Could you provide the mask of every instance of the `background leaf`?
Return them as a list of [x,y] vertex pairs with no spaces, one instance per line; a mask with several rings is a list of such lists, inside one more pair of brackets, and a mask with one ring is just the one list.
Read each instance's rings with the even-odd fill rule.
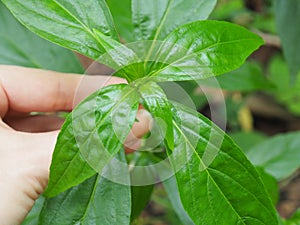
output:
[[[125,185],[115,183],[97,174],[79,185],[68,190],[53,198],[47,199],[40,217],[39,224],[42,225],[68,225],[79,224],[84,225],[99,224],[103,225],[122,224],[129,224],[130,222],[131,196],[130,187]],[[124,177],[124,171],[120,169],[122,168],[115,165],[110,175],[118,176],[121,172]],[[118,155],[118,159],[125,163],[125,157],[123,153]],[[127,172],[127,178],[129,183],[129,175]]]
[[272,176],[264,171],[264,169],[257,167],[256,169],[258,172],[261,178],[268,193],[275,207],[277,205],[279,198],[279,186],[277,180]]
[[177,27],[187,23],[199,20],[203,20],[207,18],[213,9],[217,1],[213,0],[208,1],[206,0],[132,0],[132,18],[135,35],[135,40],[161,40],[173,30]]
[[225,133],[218,128],[210,121],[200,114],[184,106],[174,103],[174,119],[175,149],[172,156],[174,169],[177,171],[176,176],[178,186],[183,206],[196,225],[218,224],[222,225],[235,224],[278,224],[276,212],[257,172],[238,147]]
[[150,75],[157,81],[173,81],[192,80],[203,79],[228,72],[241,66],[249,55],[260,46],[263,42],[261,38],[255,34],[240,26],[225,22],[215,21],[198,21],[178,28],[169,35],[160,47],[156,61],[152,66]]
[[283,224],[288,225],[300,225],[300,209],[298,209],[291,218],[284,222],[286,223]]
[[245,62],[240,68],[231,72],[219,76],[213,79],[209,78],[202,81],[201,84],[211,87],[216,87],[216,83],[215,79],[217,80],[217,83],[222,89],[232,91],[240,91],[247,92],[257,90],[263,90],[274,89],[275,85],[265,77],[262,68],[257,64],[249,62]]
[[50,170],[50,178],[48,186],[45,192],[45,196],[54,196],[63,191],[82,182],[93,175],[97,172],[101,172],[104,167],[111,160],[113,156],[123,148],[123,144],[128,135],[134,121],[138,108],[139,98],[135,89],[125,84],[118,84],[104,87],[90,96],[75,108],[72,113],[67,118],[62,128],[57,141]]
[[254,132],[239,132],[229,133],[230,137],[234,140],[243,151],[245,153],[247,153],[252,147],[261,142],[265,141],[268,137],[262,133],[253,131]]
[[270,89],[270,93],[276,97],[277,101],[287,107],[289,111],[296,115],[300,115],[300,95],[299,91],[300,85],[300,72],[294,79],[293,85],[292,86],[289,77],[289,72],[287,64],[281,56],[275,55],[271,60],[268,68],[269,74],[269,78],[273,84],[275,84],[276,88],[271,90]]
[[73,53],[65,49],[40,38],[21,25],[12,15],[0,0],[0,64],[24,66],[27,67],[47,69],[63,72],[83,73],[83,69],[79,61]]
[[300,160],[299,162],[300,154],[300,148],[299,150],[300,142],[300,132],[290,132],[292,133],[278,135],[258,144],[253,147],[247,152],[247,156],[253,164],[261,167],[265,169],[265,171],[273,176],[278,180],[281,180],[288,177],[300,167]]
[[300,2],[298,1],[275,0],[275,15],[278,34],[281,40],[284,54],[290,69],[290,73],[294,81],[300,70],[300,51],[299,53],[300,45],[299,38],[300,34],[300,30],[298,29],[298,25],[300,22],[300,17],[299,13],[300,9]]
[[117,40],[118,39],[109,10],[104,0],[97,0],[99,1],[89,0],[82,1],[78,0],[46,0],[42,1],[38,0],[25,1],[19,0],[12,1],[8,0],[2,0],[3,3],[9,8],[16,18],[28,28],[42,37],[55,43],[83,54],[93,59],[96,59],[106,51],[95,36],[93,29],[97,29],[105,35]]
[[132,42],[136,39],[134,39],[134,34],[133,29],[134,31],[132,20],[131,4],[131,0],[121,0],[123,1],[115,0],[106,0],[107,3],[110,9],[115,22],[115,24],[121,38],[127,42]]

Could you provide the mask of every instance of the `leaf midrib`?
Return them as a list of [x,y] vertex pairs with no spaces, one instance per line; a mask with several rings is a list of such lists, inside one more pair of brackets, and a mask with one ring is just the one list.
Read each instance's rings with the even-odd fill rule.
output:
[[165,10],[162,18],[159,25],[156,30],[153,40],[148,53],[145,59],[144,67],[146,67],[147,62],[149,59],[154,49],[156,41],[157,40],[160,33],[163,27],[169,13],[171,6],[171,5],[173,2],[173,0],[169,0],[166,10]]
[[89,210],[91,203],[92,205],[92,199],[94,198],[98,184],[100,178],[101,180],[101,177],[99,173],[98,174],[93,186],[93,189],[88,200],[88,203],[86,207],[85,206],[84,214],[83,214],[81,219],[77,222],[84,222],[84,221],[86,218],[88,214],[88,208]]
[[57,1],[58,0],[54,0],[52,1],[58,5],[56,6],[58,6],[62,9],[80,24],[94,39],[102,46],[102,44],[98,41],[97,37],[92,30],[89,30],[91,29],[87,26],[78,18],[73,14],[66,8]]
[[196,58],[198,54],[204,52],[208,49],[216,47],[216,46],[229,44],[242,41],[246,41],[253,40],[252,38],[244,38],[246,39],[241,39],[230,41],[221,42],[213,43],[213,44],[208,46],[204,48],[199,50],[200,51],[193,52],[189,54],[188,54],[181,58],[176,60],[159,70],[154,72],[153,74],[150,74],[150,77],[154,77],[158,75],[163,71],[169,68],[175,64],[180,62],[181,61],[185,60],[187,58],[193,56],[191,55],[195,55]]
[[[242,219],[242,218],[235,209],[226,197],[214,180],[207,169],[204,169],[206,172],[209,179],[213,182],[215,186],[219,191],[222,196],[229,206],[237,216],[240,221],[242,221],[243,224],[246,225]],[[189,140],[181,130],[178,126],[178,124],[173,119],[173,124],[175,127],[179,132],[193,151],[197,158],[199,159],[200,163],[203,167],[204,168],[206,168],[206,166],[200,157],[197,152],[194,148],[192,144],[191,144]]]

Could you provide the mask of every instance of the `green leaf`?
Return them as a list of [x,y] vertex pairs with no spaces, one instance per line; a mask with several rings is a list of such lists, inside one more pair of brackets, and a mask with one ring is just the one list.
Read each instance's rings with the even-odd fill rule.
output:
[[163,181],[163,185],[168,195],[168,197],[171,203],[173,208],[181,222],[185,225],[194,225],[193,221],[191,219],[183,207],[179,194],[177,185],[176,178],[174,177],[172,177],[167,180]]
[[142,212],[149,201],[154,188],[154,185],[149,185],[145,186],[132,186],[131,188],[132,204],[132,208],[131,221],[135,220],[141,213]]
[[226,90],[233,91],[242,91],[247,92],[245,91],[264,90],[272,89],[276,86],[271,83],[268,79],[267,80],[263,72],[262,67],[255,63],[245,62],[240,68],[236,70],[220,76],[216,77],[217,83],[215,79],[210,78],[203,81],[202,80],[202,84],[211,87],[221,88]]
[[73,53],[38,37],[20,24],[0,1],[0,64],[24,66],[34,68],[40,68],[59,71],[62,72],[68,72],[83,73],[83,69],[79,61]]
[[114,19],[117,30],[122,39],[123,39],[127,42],[132,42],[136,39],[134,39],[134,34],[133,30],[134,30],[132,22],[131,4],[131,0],[121,0],[123,1],[115,0],[106,0],[111,12]]
[[251,148],[257,144],[262,142],[266,140],[267,138],[267,136],[262,133],[254,131],[252,132],[239,132],[229,133],[230,137],[234,140],[243,151],[245,153],[247,153]]
[[169,104],[168,100],[164,92],[160,87],[160,86],[155,83],[150,81],[144,84],[139,87],[139,91],[143,102],[143,106],[153,115],[154,121],[160,129],[161,136],[166,140],[166,143],[170,149],[174,149],[174,137],[173,132],[172,115],[171,108]]
[[99,31],[95,29],[92,30],[95,34],[95,35],[98,40],[102,45],[106,53],[102,55],[96,60],[103,63],[108,66],[117,71],[119,71],[118,76],[124,77],[125,78],[129,81],[135,80],[139,78],[140,76],[139,71],[133,66],[141,61],[135,53],[124,45],[118,42],[103,34]]
[[176,81],[202,79],[226,73],[240,67],[251,53],[263,44],[263,40],[255,34],[240,26],[226,22],[214,21],[197,21],[178,28],[169,35],[161,45],[156,60],[157,63],[153,63],[151,76],[157,81]]
[[274,225],[278,224],[276,212],[257,172],[238,147],[226,134],[210,121],[200,114],[184,106],[174,103],[174,118],[175,150],[171,156],[173,166],[176,172],[176,176],[178,187],[183,205],[189,215],[196,225],[218,224],[219,225],[243,224],[252,225],[257,224]]
[[105,50],[102,44],[98,39],[92,29],[97,29],[105,35],[117,40],[117,36],[109,10],[104,0],[87,0],[83,1],[79,0],[33,0],[29,1],[17,0],[13,1],[7,0],[2,0],[3,2],[10,10],[19,21],[32,31],[40,36],[57,44],[76,51],[93,59],[96,59],[105,52]]
[[123,144],[128,135],[134,121],[138,109],[139,97],[135,88],[124,84],[118,84],[105,87],[96,92],[90,96],[74,109],[72,113],[67,118],[58,137],[54,153],[50,170],[50,178],[47,190],[45,191],[45,195],[50,197],[56,195],[65,190],[82,182],[93,175],[97,172],[101,172],[104,167],[111,160],[113,156],[123,148]]
[[40,196],[35,202],[34,206],[33,207],[29,213],[26,218],[22,223],[21,225],[36,225],[38,224],[39,216],[43,206],[45,199],[43,196]]
[[134,28],[135,38],[137,40],[153,40],[162,39],[177,27],[187,23],[199,20],[203,20],[207,18],[212,11],[217,1],[213,0],[208,1],[206,0],[132,0],[132,20]]
[[269,174],[265,172],[263,168],[257,167],[256,169],[258,172],[261,178],[268,193],[272,201],[274,206],[276,206],[278,202],[279,198],[279,186],[277,181],[274,177]]
[[288,177],[300,167],[300,160],[299,162],[300,154],[300,148],[299,150],[300,142],[300,132],[293,132],[286,134],[280,134],[256,145],[249,150],[247,154],[248,157],[253,164],[261,167],[265,169],[265,171],[273,176],[278,180],[282,180]]
[[[154,188],[154,184],[147,185],[143,186],[135,186],[134,183],[131,187],[132,208],[131,209],[131,221],[133,221],[138,218],[141,213],[144,209],[147,204],[150,200]],[[139,173],[138,169],[135,168],[139,168],[146,166],[145,167],[151,164],[151,162],[147,154],[142,152],[136,152],[133,159],[128,164],[133,168],[130,172],[131,177],[131,181],[133,181],[138,178],[136,178],[136,173]]]
[[277,55],[272,58],[268,68],[270,75],[269,77],[272,82],[276,85],[276,89],[270,91],[276,98],[280,103],[286,106],[289,110],[291,112],[295,114],[300,115],[300,95],[299,91],[300,85],[300,71],[297,77],[295,79],[293,85],[291,85],[288,68],[286,61],[281,57],[281,56]]
[[[47,199],[40,217],[39,224],[42,225],[70,225],[77,224],[84,225],[99,224],[103,225],[122,224],[128,224],[129,225],[130,221],[131,197],[130,186],[115,183],[97,174],[79,185],[68,190],[53,198]],[[122,172],[122,177],[125,174],[123,170],[115,164],[109,175],[119,176]],[[124,152],[117,157],[123,162],[125,162]],[[127,178],[129,183],[129,175],[127,171]]]
[[288,225],[300,225],[300,209],[298,209],[293,215],[291,218],[284,222],[286,223],[283,224]]
[[299,37],[300,35],[300,30],[296,28],[300,22],[300,2],[298,1],[275,0],[275,12],[277,31],[282,43],[283,49],[284,54],[290,69],[290,72],[293,82],[300,70],[300,54],[298,50],[300,47]]

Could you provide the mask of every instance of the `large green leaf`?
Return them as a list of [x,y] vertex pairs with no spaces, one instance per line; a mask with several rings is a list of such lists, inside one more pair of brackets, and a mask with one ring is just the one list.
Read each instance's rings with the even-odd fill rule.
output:
[[226,22],[214,21],[197,21],[178,28],[169,35],[161,45],[157,56],[155,56],[156,63],[153,63],[152,68],[151,75],[157,81],[173,81],[188,80],[203,79],[228,72],[241,66],[249,55],[260,46],[263,42],[261,38],[255,34],[240,26]]
[[169,104],[168,100],[164,92],[159,85],[153,82],[146,82],[146,84],[140,86],[139,89],[143,102],[143,106],[145,106],[148,111],[153,115],[154,121],[158,126],[160,128],[160,132],[162,136],[166,141],[166,143],[170,149],[174,149],[174,137],[173,132],[172,115],[171,108]]
[[185,209],[195,224],[200,225],[215,224],[222,225],[245,224],[250,225],[263,224],[267,225],[274,224],[278,224],[276,212],[260,178],[257,172],[238,147],[226,134],[210,121],[200,114],[184,106],[174,103],[174,118],[175,150],[171,156],[176,175],[177,183],[183,205]]
[[[40,216],[39,223],[41,225],[73,225],[77,224],[84,225],[98,224],[105,225],[120,224],[125,225],[130,223],[131,195],[130,186],[115,183],[97,174],[79,185],[68,190],[53,198],[47,199]],[[125,174],[121,167],[115,166],[110,174],[118,177],[120,173]],[[125,161],[124,153],[117,157],[123,162]],[[127,171],[127,179],[129,184],[129,175]]]
[[147,0],[132,0],[132,20],[134,28],[135,40],[155,40],[159,39],[161,40],[173,30],[177,27],[190,22],[206,19],[209,15],[213,9],[217,1],[215,0]]
[[299,39],[300,33],[300,29],[298,29],[298,25],[300,22],[300,1],[275,0],[275,12],[276,22],[278,34],[281,40],[285,57],[288,63],[290,70],[290,74],[294,80],[300,70],[300,51],[299,53],[300,45]]
[[105,87],[96,92],[90,96],[73,110],[72,114],[68,116],[63,126],[58,138],[53,156],[52,163],[50,170],[50,180],[45,195],[49,196],[53,196],[65,190],[82,182],[96,173],[101,171],[106,164],[110,161],[113,156],[123,148],[123,144],[128,135],[134,121],[138,109],[139,97],[134,87],[123,84],[118,84]]
[[98,37],[96,37],[93,29],[96,29],[105,35],[117,39],[116,33],[109,10],[104,0],[87,0],[83,1],[79,0],[33,0],[29,1],[17,0],[13,1],[7,0],[2,0],[4,4],[8,7],[17,19],[32,31],[44,38],[54,42],[55,43],[83,54],[93,59],[96,59],[106,51]]
[[0,1],[0,64],[24,66],[54,70],[62,72],[69,72],[82,73],[83,70],[76,56],[71,52],[38,37],[20,24]]
[[247,152],[247,156],[253,164],[261,167],[265,169],[265,171],[273,176],[278,180],[281,180],[288,177],[300,167],[300,160],[299,162],[300,154],[300,132],[292,132],[294,133],[282,134],[278,135],[265,141],[258,144],[253,147]]

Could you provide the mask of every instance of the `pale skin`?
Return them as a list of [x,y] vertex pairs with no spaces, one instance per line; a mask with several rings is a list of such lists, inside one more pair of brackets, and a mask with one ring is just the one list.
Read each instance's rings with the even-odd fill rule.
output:
[[[0,180],[0,211],[1,225],[16,225],[21,223],[33,206],[35,201],[47,186],[51,159],[58,133],[63,121],[54,114],[46,114],[50,116],[33,116],[28,114],[32,112],[44,112],[71,111],[77,103],[89,94],[106,85],[118,83],[124,83],[125,81],[119,78],[110,78],[103,76],[80,76],[72,74],[65,74],[42,70],[11,66],[0,66]],[[131,151],[139,146],[139,138],[143,136],[149,129],[150,116],[145,110],[140,109],[137,116],[138,121],[134,125],[131,134],[129,135],[125,144],[126,151]]]

